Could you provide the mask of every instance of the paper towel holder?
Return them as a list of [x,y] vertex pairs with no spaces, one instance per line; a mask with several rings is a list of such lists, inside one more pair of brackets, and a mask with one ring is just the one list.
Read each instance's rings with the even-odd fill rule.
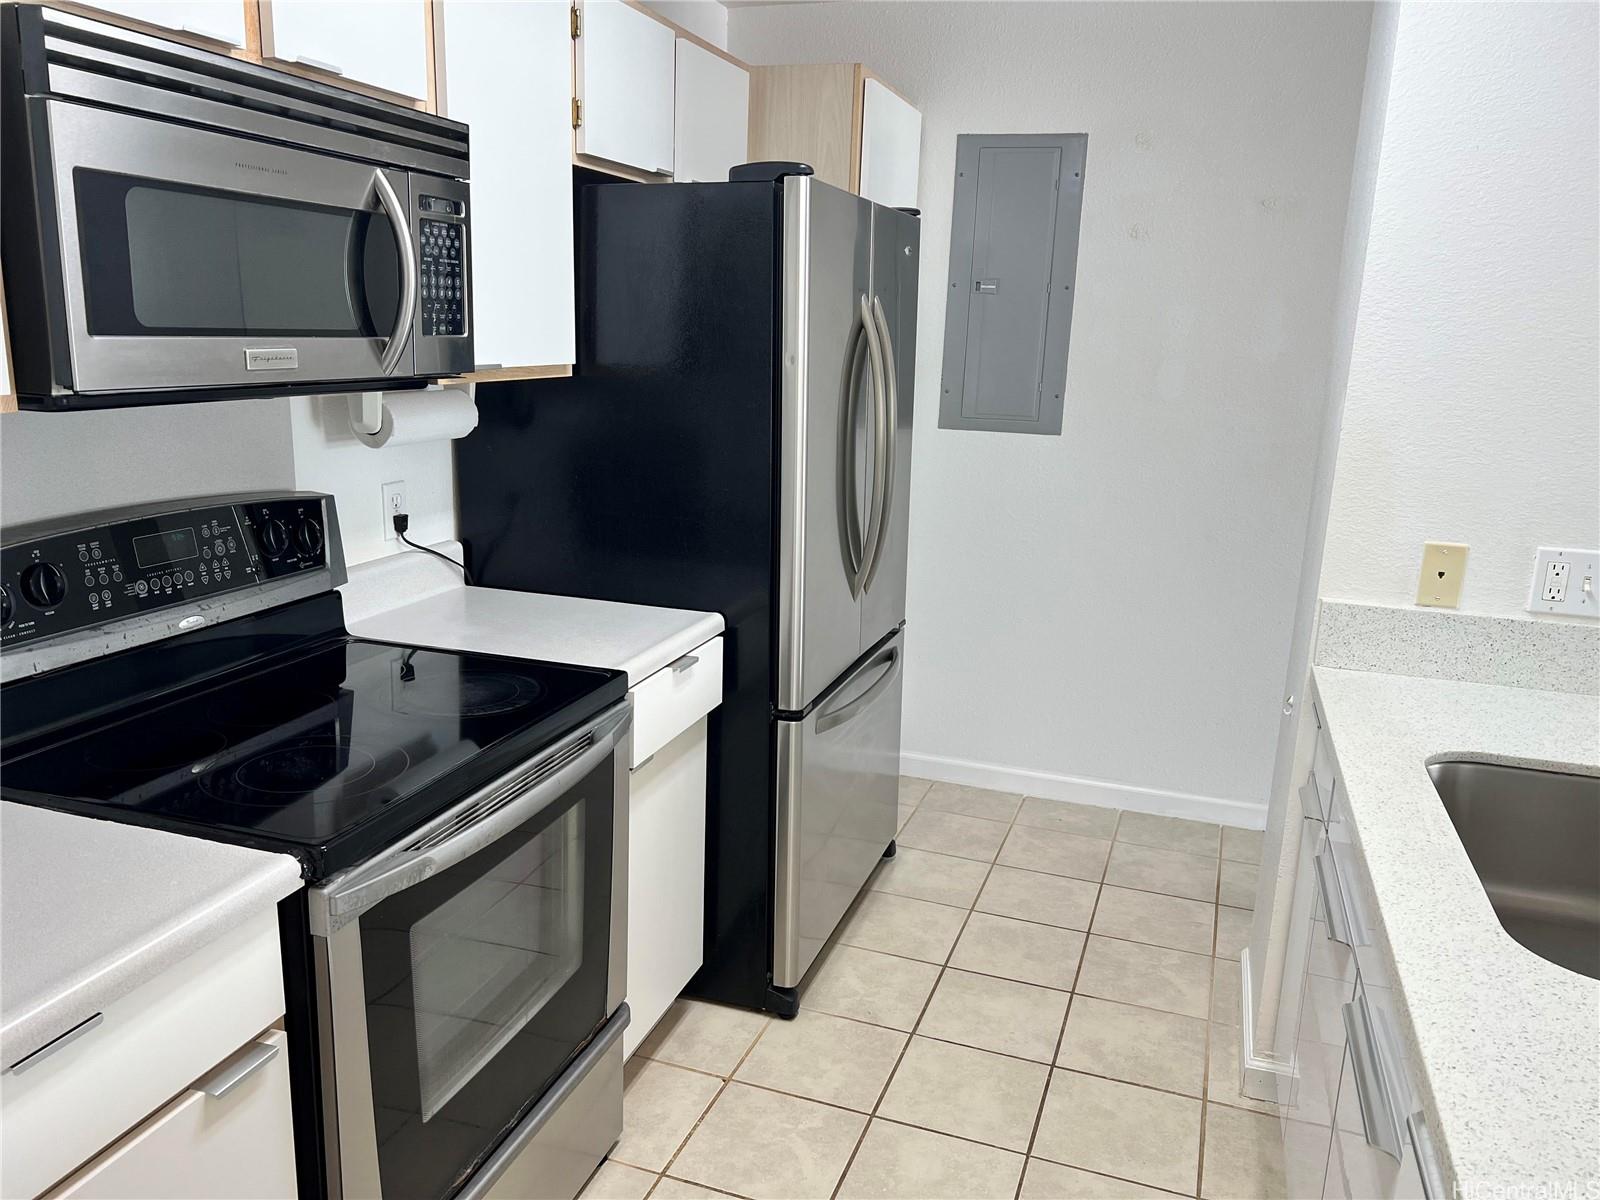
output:
[[360,434],[376,435],[382,426],[384,392],[379,391],[351,393],[348,398],[349,415],[353,432]]
[[[347,395],[348,411],[352,432],[360,439],[370,438],[379,434],[383,427],[386,393],[382,391],[365,391]],[[406,392],[408,396],[427,395],[429,391],[452,391],[465,394],[475,406],[476,400],[476,381],[450,381],[447,387],[426,389],[422,392]]]

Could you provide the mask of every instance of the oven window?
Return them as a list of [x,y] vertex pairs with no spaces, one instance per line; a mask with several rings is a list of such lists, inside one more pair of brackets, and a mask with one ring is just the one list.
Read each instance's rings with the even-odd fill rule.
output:
[[605,1021],[609,964],[614,760],[609,758],[554,804],[474,855],[377,904],[359,920],[377,1158],[383,1194],[424,1198],[450,1196],[491,1152]]
[[94,336],[387,336],[398,311],[399,258],[391,224],[385,214],[271,199],[80,169],[75,173],[89,329]]
[[582,960],[583,930],[582,878],[583,810],[575,808],[414,925],[410,933],[411,989],[407,1001],[415,1015],[421,1117],[429,1121],[535,1016],[554,993],[574,975]]

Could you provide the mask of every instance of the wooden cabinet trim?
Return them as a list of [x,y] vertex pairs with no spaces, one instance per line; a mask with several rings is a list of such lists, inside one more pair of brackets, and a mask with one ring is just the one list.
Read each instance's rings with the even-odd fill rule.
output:
[[684,28],[658,12],[637,0],[622,0],[628,5],[673,30],[678,38],[688,41],[727,61],[747,71],[751,70],[751,66],[712,42]]

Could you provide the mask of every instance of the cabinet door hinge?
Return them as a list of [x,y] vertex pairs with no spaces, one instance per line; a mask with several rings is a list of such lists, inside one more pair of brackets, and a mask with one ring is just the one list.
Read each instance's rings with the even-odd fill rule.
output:
[[578,39],[581,35],[581,13],[578,7],[574,4],[570,10],[570,30],[572,39]]
[[577,130],[582,124],[582,104],[581,100],[577,98],[573,98],[572,103],[572,111],[571,115],[572,123],[572,127]]

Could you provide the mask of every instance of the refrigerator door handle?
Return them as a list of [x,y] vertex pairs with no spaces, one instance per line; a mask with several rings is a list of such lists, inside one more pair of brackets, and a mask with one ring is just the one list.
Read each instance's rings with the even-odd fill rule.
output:
[[[859,594],[866,558],[866,548],[861,512],[857,497],[856,445],[858,436],[860,380],[864,361],[871,356],[867,342],[867,325],[863,322],[855,327],[849,346],[845,379],[844,420],[840,454],[840,493],[846,572],[853,597]],[[865,296],[861,302],[865,311]]]
[[870,310],[879,332],[880,349],[883,356],[881,376],[886,383],[880,398],[880,430],[876,449],[881,468],[882,483],[877,499],[876,535],[869,544],[867,565],[861,591],[869,590],[872,585],[887,541],[897,461],[896,446],[896,432],[898,421],[897,367],[895,351],[883,306],[879,297],[874,295]]
[[874,403],[873,491],[865,540],[865,562],[853,584],[852,592],[858,598],[869,584],[881,546],[888,499],[890,463],[888,443],[891,435],[888,426],[890,400],[887,379],[886,358],[878,316],[882,312],[881,303],[874,297],[870,306],[864,294],[860,300],[861,319],[866,330],[871,361]]

